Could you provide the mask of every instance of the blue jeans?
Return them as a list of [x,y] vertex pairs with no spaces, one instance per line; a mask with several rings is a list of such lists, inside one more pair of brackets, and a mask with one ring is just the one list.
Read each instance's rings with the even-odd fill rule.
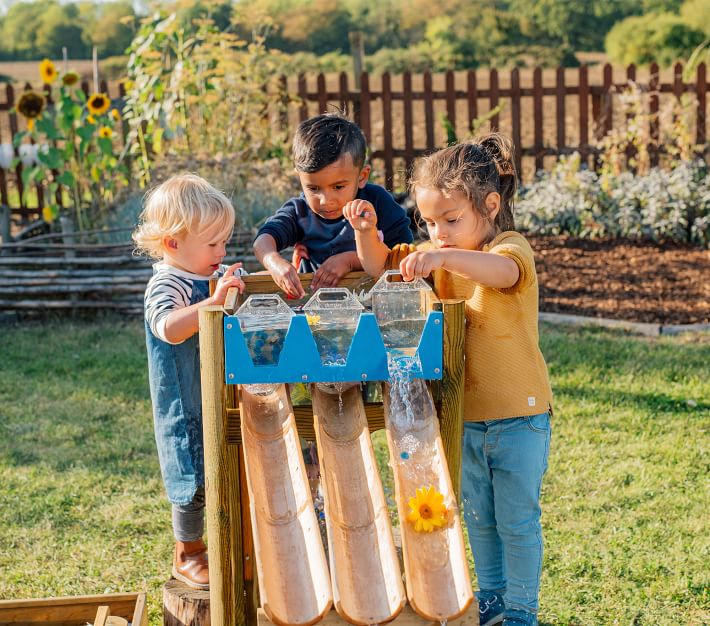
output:
[[542,479],[547,467],[551,431],[549,413],[537,415],[480,422],[464,422],[462,481],[463,506],[479,587],[483,592],[496,592],[503,595],[506,608],[537,612],[539,585],[542,565],[543,545],[539,501]]

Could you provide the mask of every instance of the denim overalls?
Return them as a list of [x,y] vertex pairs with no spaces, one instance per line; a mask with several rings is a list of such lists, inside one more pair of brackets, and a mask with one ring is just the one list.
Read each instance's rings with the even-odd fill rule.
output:
[[[191,502],[198,486],[204,485],[204,464],[199,352],[199,333],[174,346],[154,336],[146,320],[145,325],[150,387],[153,409],[155,434],[162,476],[169,500],[172,504],[183,505]],[[206,299],[209,294],[209,280],[194,280],[190,305]]]

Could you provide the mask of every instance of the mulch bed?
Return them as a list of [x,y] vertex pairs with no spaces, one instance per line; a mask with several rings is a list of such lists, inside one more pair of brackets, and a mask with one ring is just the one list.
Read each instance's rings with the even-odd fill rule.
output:
[[644,243],[626,240],[605,240],[593,241],[568,237],[528,236],[535,253],[540,287],[540,311],[666,324],[687,324],[710,323],[710,250],[669,243],[662,244]]

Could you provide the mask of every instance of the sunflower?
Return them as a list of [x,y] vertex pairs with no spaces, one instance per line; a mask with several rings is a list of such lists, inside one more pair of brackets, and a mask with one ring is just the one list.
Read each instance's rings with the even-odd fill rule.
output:
[[88,115],[87,118],[86,117],[88,123],[92,124],[96,124],[96,120],[93,115]]
[[306,314],[307,322],[309,326],[314,325],[316,325],[320,323],[321,316],[316,314]]
[[118,110],[114,108],[114,109],[111,110],[111,115],[116,122],[120,121],[120,114]]
[[16,108],[23,116],[29,120],[34,120],[40,116],[45,106],[45,98],[39,93],[32,91],[26,91],[19,98]]
[[39,65],[39,71],[41,79],[45,84],[51,84],[57,77],[57,71],[55,65],[49,59],[45,58]]
[[78,83],[80,79],[80,75],[74,70],[68,70],[62,77],[62,81],[65,86],[72,86]]
[[423,487],[416,489],[416,497],[411,497],[408,504],[411,510],[407,516],[407,520],[413,523],[415,532],[429,532],[433,531],[435,527],[441,527],[445,525],[447,521],[447,509],[443,502],[444,498],[443,494],[436,491],[432,485],[428,489]]
[[108,96],[102,93],[93,93],[87,101],[87,107],[91,114],[101,115],[107,112],[110,106],[110,100]]
[[113,132],[111,128],[107,126],[104,126],[99,129],[98,133],[99,137],[105,138],[109,138],[109,139],[113,136]]

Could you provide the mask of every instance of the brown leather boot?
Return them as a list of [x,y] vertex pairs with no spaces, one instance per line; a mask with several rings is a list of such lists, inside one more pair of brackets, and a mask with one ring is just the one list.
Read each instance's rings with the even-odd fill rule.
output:
[[178,580],[193,588],[206,590],[209,589],[209,577],[207,547],[201,538],[199,541],[187,542],[176,541],[174,559],[172,570],[172,576]]

